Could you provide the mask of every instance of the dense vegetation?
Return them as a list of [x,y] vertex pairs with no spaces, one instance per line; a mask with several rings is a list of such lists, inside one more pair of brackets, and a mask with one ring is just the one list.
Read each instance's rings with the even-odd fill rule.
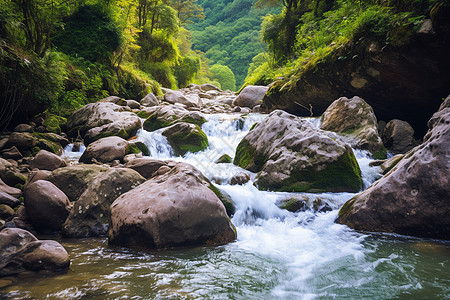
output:
[[281,12],[281,3],[277,3],[268,7],[258,7],[254,6],[257,0],[199,0],[198,3],[203,7],[205,15],[204,19],[196,21],[188,26],[192,33],[193,48],[202,51],[213,63],[229,67],[234,74],[236,79],[237,89],[242,85],[247,74],[248,65],[252,62],[253,57],[262,52],[266,51],[266,47],[259,37],[259,32],[261,28],[262,17],[270,13],[277,14]]
[[[288,77],[314,65],[332,54],[334,50],[348,43],[357,41],[362,38],[367,38],[396,46],[402,45],[421,24],[425,17],[429,16],[431,7],[438,0],[408,0],[394,1],[372,0],[285,0],[283,11],[277,15],[270,15],[265,17],[262,26],[261,35],[263,40],[268,46],[268,52],[259,54],[254,57],[244,84],[269,84],[280,76]],[[257,6],[270,6],[280,2],[276,0],[259,0]]]
[[[52,115],[65,116],[78,107],[110,95],[117,95],[131,99],[139,99],[149,92],[160,94],[159,86],[174,88],[183,87],[192,82],[199,83],[211,82],[220,86],[223,76],[214,75],[210,68],[209,62],[202,52],[191,50],[190,32],[183,27],[194,18],[198,19],[203,17],[203,9],[193,0],[113,0],[109,1],[93,0],[80,1],[72,0],[0,0],[0,89],[2,130],[10,121],[9,116],[15,116],[19,119],[34,117],[38,113],[44,112],[48,116]],[[233,79],[227,77],[224,82],[227,88],[233,89]]]

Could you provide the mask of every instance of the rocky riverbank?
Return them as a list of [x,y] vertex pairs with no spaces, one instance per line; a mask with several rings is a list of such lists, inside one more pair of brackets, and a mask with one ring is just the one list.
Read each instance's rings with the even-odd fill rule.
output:
[[[209,113],[236,114],[236,127],[251,111],[261,113],[260,103],[268,87],[251,87],[239,95],[208,85],[191,85],[179,91],[165,90],[164,97],[147,96],[139,101],[110,97],[83,107],[72,114],[61,135],[47,132],[42,120],[17,126],[11,133],[3,133],[0,143],[0,232],[5,238],[0,239],[0,274],[9,275],[29,270],[59,270],[69,267],[68,257],[61,245],[54,241],[38,241],[33,234],[54,234],[72,238],[107,236],[111,245],[160,249],[198,245],[219,245],[236,240],[236,230],[230,219],[235,210],[232,198],[192,165],[175,161],[150,158],[148,146],[134,136],[142,128],[151,132],[159,130],[169,143],[175,157],[202,151],[211,144],[201,126]],[[447,206],[449,164],[448,123],[448,98],[429,122],[429,131],[420,145],[412,149],[417,143],[407,122],[393,120],[386,124],[378,122],[372,108],[360,97],[343,98],[334,101],[317,122],[307,121],[280,110],[273,111],[252,127],[236,149],[234,164],[244,170],[231,179],[230,184],[245,184],[253,173],[255,185],[262,190],[293,192],[360,192],[363,186],[360,168],[351,149],[368,150],[374,158],[386,159],[386,150],[405,155],[374,163],[383,167],[387,174],[376,183],[350,200],[341,210],[339,221],[360,230],[383,231],[444,239],[448,239],[449,216]],[[60,154],[70,142],[72,147],[86,148],[78,161],[61,158]],[[279,205],[294,212],[309,204],[300,199],[291,199]],[[232,158],[224,156],[217,163],[231,164]],[[327,211],[328,207],[314,202],[316,210]],[[381,203],[379,199],[389,200],[389,204]]]

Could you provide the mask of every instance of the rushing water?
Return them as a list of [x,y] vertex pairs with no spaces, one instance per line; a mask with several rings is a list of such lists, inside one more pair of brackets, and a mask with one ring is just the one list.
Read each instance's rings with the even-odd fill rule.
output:
[[[441,299],[450,297],[450,245],[444,242],[419,239],[395,235],[359,233],[334,222],[342,204],[354,195],[349,193],[301,194],[268,192],[256,190],[251,181],[242,187],[229,185],[230,177],[240,172],[247,172],[253,180],[255,175],[231,164],[214,164],[223,153],[233,157],[237,145],[254,123],[263,120],[263,115],[254,114],[244,117],[221,114],[208,116],[203,128],[209,139],[210,147],[205,151],[180,158],[173,157],[170,147],[160,131],[151,132],[139,131],[139,138],[147,144],[153,157],[161,159],[172,159],[193,164],[233,198],[237,210],[232,220],[237,227],[238,237],[236,242],[218,247],[200,247],[148,252],[108,246],[106,239],[61,240],[70,255],[72,263],[69,272],[62,274],[42,274],[39,278],[21,276],[15,284],[0,290],[0,295],[7,298],[94,299],[114,298],[147,299],[359,299],[367,298],[380,299],[402,298],[407,299]],[[328,212],[315,212],[311,210],[295,213],[279,209],[276,204],[283,199],[297,196],[307,197],[312,200],[319,198],[333,210]],[[380,177],[378,169],[369,167],[370,159],[364,151],[355,151],[363,176],[364,186],[368,186]],[[76,159],[81,153],[67,151],[66,155]],[[315,126],[319,124],[317,119],[309,119]]]

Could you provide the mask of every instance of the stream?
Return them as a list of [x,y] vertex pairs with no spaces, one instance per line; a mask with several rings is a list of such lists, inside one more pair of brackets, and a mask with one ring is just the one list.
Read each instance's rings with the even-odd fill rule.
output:
[[[216,164],[217,159],[224,154],[234,157],[236,147],[254,123],[262,120],[267,115],[253,114],[243,117],[231,114],[205,115],[207,121],[202,127],[210,142],[209,149],[199,153],[189,153],[184,157],[174,157],[170,146],[161,134],[162,129],[153,132],[139,131],[137,137],[148,146],[153,158],[177,160],[192,164],[221,189],[231,196],[237,208],[232,220],[237,229],[238,237],[236,242],[217,247],[197,247],[157,251],[144,251],[108,246],[107,238],[71,239],[59,240],[69,253],[71,260],[70,270],[61,274],[20,275],[17,283],[0,290],[0,298],[17,299],[238,299],[437,299],[450,298],[450,243],[390,234],[360,233],[334,222],[342,205],[355,194],[343,193],[306,194],[259,191],[252,182],[256,175],[231,164]],[[331,209],[316,212],[311,209],[295,213],[278,208],[277,203],[291,197],[309,198],[312,204],[316,199]],[[361,169],[365,188],[380,177],[378,168],[369,167],[370,159],[366,152],[354,150]],[[252,181],[242,186],[229,184],[231,177],[240,172],[248,173]],[[66,151],[65,156],[75,159],[82,153]],[[319,127],[319,120],[311,118],[310,122]]]

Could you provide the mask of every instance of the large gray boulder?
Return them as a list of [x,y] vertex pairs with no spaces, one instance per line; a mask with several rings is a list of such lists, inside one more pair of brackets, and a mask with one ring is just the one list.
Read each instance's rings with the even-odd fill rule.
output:
[[169,105],[167,106],[159,107],[153,110],[148,111],[144,110],[137,114],[141,117],[146,118],[143,125],[144,129],[148,131],[153,131],[165,127],[172,125],[179,122],[185,122],[195,124],[200,126],[207,121],[200,112],[191,112],[181,107],[173,105]]
[[266,86],[258,86],[248,85],[250,86],[246,86],[236,98],[233,102],[233,105],[237,106],[244,107],[252,108],[262,103],[262,100],[268,89],[268,87]]
[[69,136],[75,137],[79,134],[83,137],[86,145],[103,137],[112,136],[118,136],[127,139],[133,137],[141,127],[141,123],[139,117],[135,114],[129,111],[130,108],[106,102],[97,102],[88,104],[77,110],[68,118],[67,125]]
[[48,270],[57,271],[68,268],[70,264],[69,255],[62,245],[55,241],[47,240],[39,240],[32,234],[25,230],[17,228],[7,228],[0,231],[0,276],[14,275],[29,270],[33,271]]
[[39,180],[27,186],[27,187],[24,191],[24,202],[27,213],[31,223],[37,230],[60,230],[70,211],[70,202],[66,195],[51,182],[42,180]]
[[52,171],[58,168],[67,166],[66,165],[66,163],[64,159],[63,159],[59,156],[55,154],[45,150],[40,150],[31,163],[31,168],[36,168],[38,169]]
[[110,206],[115,199],[124,193],[136,187],[145,181],[145,178],[135,171],[127,168],[113,168],[101,174],[93,180],[75,204],[64,224],[62,228],[62,235],[66,237],[71,237],[78,238],[83,237],[106,236],[110,217]]
[[414,137],[414,130],[408,122],[396,119],[393,119],[387,123],[385,128],[383,132],[383,140],[384,144],[389,151],[395,154],[403,154],[407,152],[413,148],[417,145],[416,141]]
[[150,93],[145,96],[145,97],[140,100],[140,104],[144,106],[150,107],[153,106],[158,106],[159,104],[159,102],[155,95],[152,93]]
[[179,91],[176,91],[167,89],[166,93],[164,95],[164,100],[169,103],[172,104],[181,104],[189,108],[192,107],[201,108],[203,104],[201,98],[197,95],[199,94],[186,94]]
[[256,125],[237,146],[234,164],[253,172],[258,172],[256,183],[259,189],[283,191],[310,192],[358,192],[362,186],[359,166],[349,145],[341,141],[335,134],[315,128],[308,121],[282,111],[278,110],[273,112],[265,119]]
[[108,137],[102,138],[88,145],[86,149],[83,153],[79,160],[79,161],[84,163],[103,162],[105,163],[110,162],[117,160],[123,161],[124,157],[129,153],[130,149],[129,145],[127,141],[119,137],[115,136]]
[[114,201],[111,207],[111,221],[108,235],[110,244],[131,247],[164,248],[193,245],[214,245],[223,244],[234,241],[236,237],[234,227],[228,217],[223,204],[210,187],[211,183],[194,167],[185,163],[169,162],[170,171],[150,179],[136,188],[122,195]]
[[378,133],[378,127],[376,118],[372,108],[364,100],[356,96],[350,99],[342,97],[334,101],[327,109],[322,116],[321,129],[335,132],[340,134],[343,140],[348,143],[354,148],[370,151],[373,157],[377,159],[382,159],[386,158],[386,150],[384,147],[383,142]]
[[78,165],[69,166],[57,169],[52,172],[50,176],[49,180],[65,193],[71,202],[78,200],[81,195],[87,188],[90,182],[96,177],[102,173],[107,171],[109,169],[107,167],[95,165],[77,164]]
[[424,138],[424,142],[406,154],[390,172],[366,190],[349,200],[340,210],[338,222],[358,230],[389,232],[425,237],[444,239],[450,239],[450,208],[449,204],[450,186],[450,107],[443,107],[440,111],[436,112],[428,122],[429,130]]

